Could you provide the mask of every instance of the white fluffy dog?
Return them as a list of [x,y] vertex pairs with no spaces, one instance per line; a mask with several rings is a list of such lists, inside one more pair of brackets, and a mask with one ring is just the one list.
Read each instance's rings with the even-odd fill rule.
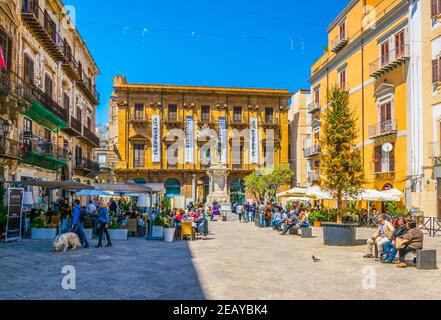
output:
[[81,247],[80,239],[76,233],[64,233],[66,234],[61,234],[56,237],[53,243],[54,250],[57,252],[61,251],[66,252],[69,248],[69,247],[73,249],[71,250],[75,250],[80,247]]

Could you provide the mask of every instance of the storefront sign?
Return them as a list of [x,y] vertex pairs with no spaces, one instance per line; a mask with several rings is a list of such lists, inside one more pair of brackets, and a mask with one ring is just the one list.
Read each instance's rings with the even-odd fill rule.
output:
[[161,160],[161,153],[160,132],[160,116],[158,115],[153,115],[152,118],[152,162],[155,163],[159,163]]
[[187,116],[186,119],[186,130],[185,151],[185,163],[189,164],[193,164],[194,163],[195,143],[195,131],[194,120],[192,116]]
[[219,147],[218,145],[220,152],[219,157],[220,163],[226,165],[228,162],[228,140],[226,122],[226,118],[219,118],[219,126],[218,124],[219,130],[218,134],[219,136],[218,140],[219,142]]
[[8,195],[8,212],[6,234],[6,242],[11,241],[15,241],[21,238],[21,229],[22,217],[23,201],[24,189],[18,188],[10,188]]
[[259,147],[258,126],[258,122],[257,118],[251,118],[250,121],[250,164],[258,164],[259,162]]

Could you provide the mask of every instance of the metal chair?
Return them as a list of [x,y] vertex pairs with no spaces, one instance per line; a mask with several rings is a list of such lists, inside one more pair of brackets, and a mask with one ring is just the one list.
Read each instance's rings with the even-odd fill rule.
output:
[[192,227],[192,222],[182,222],[181,225],[181,240],[182,240],[186,237],[190,237],[191,240],[193,240],[194,234],[193,225]]
[[127,224],[128,233],[129,235],[133,234],[137,235],[137,231],[138,223],[136,219],[131,219],[129,220],[128,221],[128,226]]

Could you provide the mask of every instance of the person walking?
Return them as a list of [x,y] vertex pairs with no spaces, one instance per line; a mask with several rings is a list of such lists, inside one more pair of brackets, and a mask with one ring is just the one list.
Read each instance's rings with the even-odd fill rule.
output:
[[69,217],[71,214],[71,208],[69,205],[69,201],[66,197],[64,200],[63,198],[63,203],[60,207],[59,209],[61,221],[61,228],[60,226],[61,233],[65,233],[68,231],[69,227]]
[[103,233],[105,233],[108,245],[105,247],[111,247],[112,245],[108,229],[110,223],[110,219],[109,214],[107,207],[102,204],[102,202],[99,203],[98,216],[98,224],[99,240],[98,244],[95,248],[100,248],[102,247],[102,243]]
[[89,246],[86,235],[85,236],[84,228],[85,214],[82,213],[82,209],[80,203],[80,202],[77,198],[74,202],[74,207],[73,211],[72,222],[70,230],[78,235],[84,248],[88,248]]
[[88,216],[88,217],[93,223],[93,233],[95,237],[97,233],[97,225],[98,221],[97,208],[95,204],[94,205],[94,201],[90,200],[88,205],[87,205],[86,209]]
[[238,204],[236,207],[236,213],[238,217],[239,222],[242,222],[242,216],[244,208],[241,204]]

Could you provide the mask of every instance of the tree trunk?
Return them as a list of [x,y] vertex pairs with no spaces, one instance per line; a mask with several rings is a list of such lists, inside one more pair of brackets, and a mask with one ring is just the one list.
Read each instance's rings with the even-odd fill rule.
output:
[[342,193],[340,190],[337,195],[337,222],[338,224],[342,224],[343,222],[342,205]]

